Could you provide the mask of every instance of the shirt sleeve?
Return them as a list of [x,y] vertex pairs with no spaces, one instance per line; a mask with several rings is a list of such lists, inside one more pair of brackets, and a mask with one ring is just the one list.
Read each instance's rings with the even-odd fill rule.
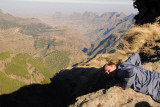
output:
[[130,88],[135,81],[135,67],[132,68],[124,71],[123,72],[123,78],[121,78],[121,84],[120,82],[121,86],[122,87],[125,89],[126,89]]
[[120,83],[124,89],[126,89],[130,88],[132,84],[133,84],[135,80],[135,76],[137,71],[136,69],[139,65],[140,68],[141,64],[141,60],[140,57],[138,53],[133,53],[135,54],[131,54],[133,55],[129,57],[126,61],[119,65],[117,71],[118,71],[116,75],[117,78],[120,79],[121,83]]
[[137,66],[141,66],[141,59],[138,53],[133,53],[135,54],[131,54],[133,55],[129,57],[126,61],[121,64],[122,65],[130,64],[133,65]]

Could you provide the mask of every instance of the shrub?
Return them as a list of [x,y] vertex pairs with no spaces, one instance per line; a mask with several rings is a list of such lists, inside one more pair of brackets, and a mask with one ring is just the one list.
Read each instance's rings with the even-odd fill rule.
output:
[[3,74],[5,73],[0,72],[0,94],[7,94],[13,92],[17,90],[21,87],[27,84],[24,84],[26,83],[13,79],[12,79],[8,77],[6,76],[8,75]]
[[0,60],[3,60],[10,57],[11,52],[3,52],[5,53],[0,53]]
[[50,79],[54,74],[49,68],[45,66],[41,58],[34,58],[27,54],[19,54],[15,56],[10,63],[6,64],[6,74],[10,75],[11,74],[22,77],[26,77],[24,78],[29,79],[32,77],[34,78],[32,74],[30,74],[27,68],[28,68],[28,67],[27,63],[33,65],[31,66],[35,67],[35,71],[34,73],[40,72],[39,73],[43,74],[44,78],[45,79],[41,82],[44,83],[49,83],[50,81]]
[[51,39],[39,38],[35,38],[34,45],[35,49],[42,48],[44,48],[46,45],[51,46],[49,45],[56,46],[63,45],[63,41],[60,41],[56,42],[56,39],[53,39],[49,40]]
[[29,78],[29,74],[27,68],[26,60],[27,56],[26,54],[19,54],[15,56],[10,63],[6,64],[6,73],[9,74],[18,75],[16,76],[24,77],[28,79]]
[[36,71],[38,71],[43,74],[45,78],[44,79],[41,83],[43,84],[48,83],[50,83],[50,78],[54,76],[54,73],[52,72],[51,71],[47,66],[45,66],[41,58],[30,58],[28,61],[28,63],[32,64],[32,66],[34,66]]
[[67,51],[54,51],[54,52],[50,54],[47,56],[46,55],[45,61],[48,67],[50,67],[53,72],[58,72],[58,71],[67,67],[70,61],[69,54],[69,52]]

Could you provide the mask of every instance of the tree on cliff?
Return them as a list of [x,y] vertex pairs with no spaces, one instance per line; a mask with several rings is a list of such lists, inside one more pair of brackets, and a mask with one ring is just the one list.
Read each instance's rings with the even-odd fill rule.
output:
[[156,19],[159,15],[160,17],[160,8],[159,3],[160,5],[160,0],[133,0],[134,2],[134,4],[133,4],[135,8],[137,8],[139,12],[135,17],[136,22],[134,23],[141,25],[147,23],[151,23],[155,22]]

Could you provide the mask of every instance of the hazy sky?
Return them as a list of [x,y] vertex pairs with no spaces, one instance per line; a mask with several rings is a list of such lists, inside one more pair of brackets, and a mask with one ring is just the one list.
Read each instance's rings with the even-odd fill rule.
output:
[[51,2],[66,3],[81,3],[96,4],[132,4],[133,3],[132,0],[14,0],[17,1],[25,1],[36,2],[34,1],[39,2]]
[[131,0],[0,0],[0,8],[2,11],[17,15],[25,15],[29,14],[40,15],[46,14],[51,15],[55,13],[56,12],[60,12],[68,14],[74,12],[80,12],[82,13],[86,11],[96,12],[100,13],[109,12],[123,12],[126,14],[137,13],[137,10],[133,8],[133,1]]

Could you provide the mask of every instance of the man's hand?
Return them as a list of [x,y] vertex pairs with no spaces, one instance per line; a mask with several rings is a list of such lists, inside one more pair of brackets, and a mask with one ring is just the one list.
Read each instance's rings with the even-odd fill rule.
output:
[[125,90],[120,83],[116,85],[117,87],[123,90]]
[[122,87],[118,86],[117,87],[123,90],[126,90]]

